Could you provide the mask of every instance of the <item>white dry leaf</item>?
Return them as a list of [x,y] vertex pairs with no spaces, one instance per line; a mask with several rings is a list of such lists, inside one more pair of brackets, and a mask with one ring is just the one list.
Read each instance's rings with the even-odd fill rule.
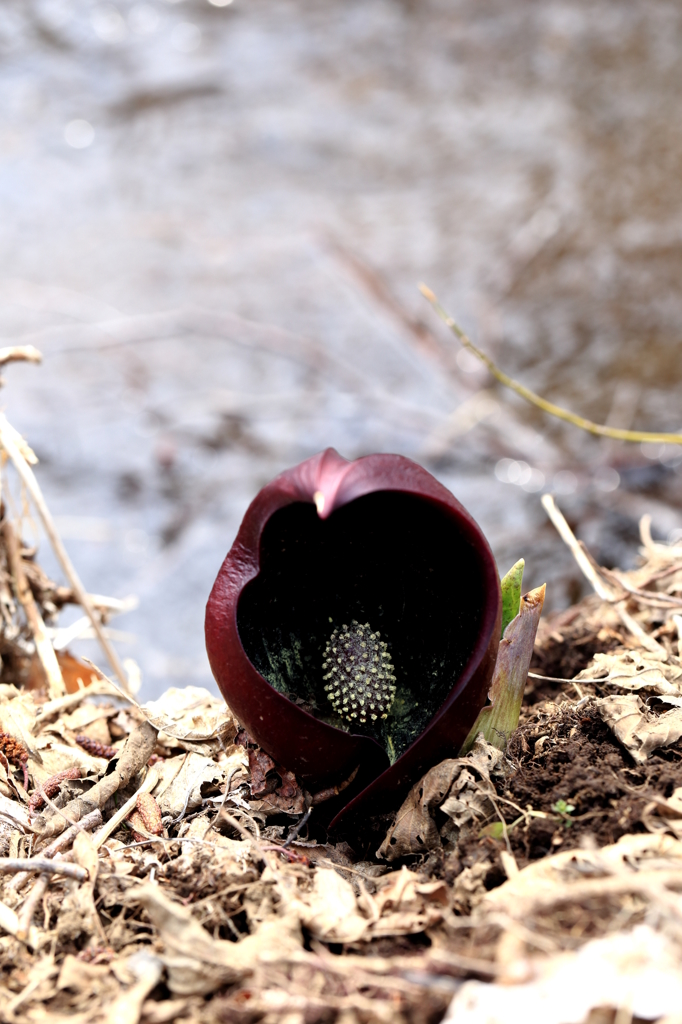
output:
[[23,692],[11,684],[0,684],[0,707],[19,696]]
[[72,850],[74,862],[84,868],[88,874],[87,879],[77,886],[68,889],[61,901],[57,929],[62,940],[70,938],[74,939],[84,933],[90,935],[97,932],[99,924],[94,898],[94,888],[99,868],[98,853],[93,838],[88,832],[80,831],[75,838]]
[[449,901],[447,887],[444,881],[425,882],[415,873],[404,867],[382,877],[378,882],[378,891],[372,898],[379,917],[372,923],[369,938],[387,937],[400,935],[417,934],[441,921],[444,909]]
[[682,668],[678,659],[671,656],[666,659],[663,655],[659,657],[651,652],[633,650],[616,654],[605,653],[597,653],[589,666],[575,678],[579,680],[601,679],[617,689],[624,691],[633,691],[647,689],[661,695],[682,696]]
[[651,833],[666,832],[672,833],[677,839],[682,839],[682,787],[677,787],[669,799],[659,796],[647,804],[641,816],[641,821]]
[[164,947],[161,957],[167,971],[167,984],[174,995],[207,995],[226,984],[231,984],[251,974],[262,964],[279,962],[301,952],[302,941],[299,921],[296,914],[291,912],[265,921],[254,933],[237,943],[213,938],[192,916],[190,909],[170,901],[157,884],[146,884],[135,891],[134,900],[145,907]]
[[545,959],[524,960],[519,966],[521,975],[533,979],[520,984],[489,984],[478,981],[467,981],[455,996],[444,1019],[445,1024],[582,1024],[590,1017],[591,1011],[601,1007],[615,1010],[617,1018],[651,1020],[676,1019],[682,1004],[682,964],[678,949],[669,938],[646,925],[639,925],[629,932],[613,934],[588,942],[577,952],[561,953]]
[[441,829],[441,836],[448,838],[457,838],[464,827],[477,822],[483,822],[488,819],[493,809],[486,792],[482,789],[479,781],[473,774],[466,770],[462,770],[459,776],[451,787],[449,795],[440,808],[451,820],[454,826],[454,830],[446,827],[445,831]]
[[0,763],[0,795],[11,799],[15,791],[9,781],[7,771],[4,764]]
[[479,912],[483,917],[490,912],[504,912],[517,919],[526,916],[535,903],[560,892],[569,900],[572,883],[581,883],[588,879],[612,877],[648,869],[682,871],[682,842],[660,832],[656,834],[626,834],[615,844],[595,849],[575,849],[558,853],[529,864],[516,875],[485,895]]
[[137,1024],[142,1014],[142,1007],[147,997],[160,981],[163,975],[164,966],[162,960],[146,949],[140,949],[121,963],[119,968],[125,969],[127,975],[132,977],[133,983],[123,992],[118,995],[105,1013],[105,1024]]
[[[0,934],[5,933],[16,937],[20,929],[18,916],[15,911],[4,903],[0,901]],[[37,927],[31,924],[28,936],[24,941],[34,949],[37,949],[40,943],[39,934]]]
[[108,719],[116,716],[120,709],[113,707],[104,707],[91,703],[84,702],[77,707],[72,713],[61,716],[60,721],[65,728],[76,734],[80,732],[85,728],[95,722],[104,719]]
[[223,781],[224,775],[222,770],[213,759],[191,752],[163,760],[156,766],[159,779],[153,793],[163,815],[170,815],[175,819],[184,811],[188,813],[200,807],[202,803],[201,786],[206,783]]
[[28,768],[30,776],[39,784],[58,772],[77,766],[81,769],[81,774],[100,774],[106,770],[107,760],[94,758],[79,747],[55,741],[55,735],[43,730],[37,736],[33,733],[37,708],[30,693],[23,692],[0,707],[0,728],[22,744],[28,751]]
[[673,744],[682,736],[682,708],[676,707],[658,716],[654,715],[643,703],[637,694],[626,694],[598,699],[593,702],[601,718],[611,730],[616,738],[638,763],[644,763],[653,750]]
[[682,707],[682,697],[672,696],[660,696],[659,700],[661,704],[666,704],[677,707]]
[[233,744],[224,751],[221,750],[215,759],[223,771],[227,779],[231,779],[231,788],[235,788],[240,778],[249,775],[249,761],[247,748],[241,745]]
[[87,992],[91,998],[96,996],[103,980],[110,974],[110,968],[108,964],[96,964],[88,963],[78,959],[74,954],[68,953],[62,963],[56,985],[57,990],[72,989],[79,993]]
[[28,812],[27,808],[16,800],[10,799],[4,796],[0,796],[0,821],[4,821],[10,824],[14,828],[19,828],[23,831],[28,830],[30,825]]
[[354,891],[350,883],[341,877],[334,869],[318,868],[315,872],[312,891],[290,905],[297,910],[301,921],[308,929],[314,937],[322,941],[340,943],[357,941],[365,935],[369,922],[359,911]]
[[106,771],[109,764],[107,759],[94,757],[78,746],[71,746],[64,743],[51,743],[40,749],[40,763],[29,756],[29,769],[36,785],[40,785],[53,775],[71,768],[79,767],[82,777],[103,775]]
[[171,738],[197,743],[218,739],[225,744],[233,740],[237,730],[237,724],[225,701],[216,697],[203,687],[187,686],[183,688],[171,687],[156,701],[148,702],[140,708],[153,726]]

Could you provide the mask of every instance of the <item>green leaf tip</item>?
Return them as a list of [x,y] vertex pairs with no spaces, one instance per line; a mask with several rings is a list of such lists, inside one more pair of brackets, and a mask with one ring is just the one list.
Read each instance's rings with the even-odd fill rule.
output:
[[511,568],[501,580],[502,608],[502,616],[501,635],[503,636],[508,625],[519,613],[523,576],[525,565],[525,559],[519,559]]

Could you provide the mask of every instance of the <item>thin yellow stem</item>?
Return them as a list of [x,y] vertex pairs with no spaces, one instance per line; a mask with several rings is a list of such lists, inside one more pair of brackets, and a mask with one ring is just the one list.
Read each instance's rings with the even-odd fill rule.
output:
[[432,290],[422,283],[419,289],[449,329],[457,336],[461,343],[479,359],[499,382],[513,391],[533,405],[552,416],[570,423],[591,434],[612,439],[636,443],[666,443],[682,445],[682,434],[674,433],[638,431],[606,426],[587,419],[546,400],[506,374],[483,352],[479,349],[440,304]]

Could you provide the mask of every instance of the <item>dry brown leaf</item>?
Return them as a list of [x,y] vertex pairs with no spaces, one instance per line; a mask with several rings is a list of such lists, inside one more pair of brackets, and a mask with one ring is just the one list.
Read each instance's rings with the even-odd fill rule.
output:
[[256,932],[237,943],[212,938],[193,917],[189,909],[174,903],[165,896],[157,885],[148,884],[135,891],[134,900],[144,906],[165,947],[165,952],[161,958],[167,969],[169,990],[177,995],[203,995],[211,993],[222,985],[233,983],[247,976],[261,963],[275,962],[301,948],[302,940],[298,915],[291,913],[266,921]]
[[67,694],[78,692],[82,687],[87,687],[102,680],[103,676],[93,665],[89,665],[81,661],[67,650],[57,651],[57,658],[64,682]]
[[53,775],[73,767],[79,767],[83,776],[101,775],[106,771],[108,764],[106,760],[93,757],[73,742],[64,742],[66,732],[63,723],[47,723],[35,736],[34,731],[40,720],[36,717],[39,709],[30,693],[17,691],[15,695],[0,704],[0,729],[8,733],[24,745],[29,752],[28,771],[36,787]]
[[240,779],[244,779],[248,778],[248,767],[249,763],[248,752],[242,745],[232,744],[225,750],[221,750],[218,754],[215,759],[223,771],[226,779],[230,780],[230,788],[233,789],[238,785]]
[[300,791],[292,795],[282,795],[278,790],[258,800],[249,800],[249,810],[262,814],[265,818],[282,814],[297,816],[303,814],[306,809],[304,792]]
[[69,953],[63,961],[56,984],[58,990],[69,989],[92,992],[93,996],[101,991],[103,979],[111,973],[108,965],[101,965],[88,963]]
[[237,724],[231,712],[223,700],[215,696],[202,687],[188,686],[182,688],[170,687],[158,701],[148,702],[140,708],[147,718],[161,734],[160,740],[163,744],[163,734],[175,739],[198,743],[214,740],[218,740],[225,746],[232,742],[237,731]]
[[107,707],[87,701],[82,703],[71,712],[61,716],[61,721],[67,730],[74,734],[81,733],[89,726],[98,721],[105,721],[116,716],[120,709],[112,706]]
[[501,909],[515,917],[524,916],[530,904],[548,895],[558,894],[568,897],[571,883],[579,883],[587,879],[634,873],[652,865],[658,870],[682,870],[682,841],[661,833],[653,834],[627,834],[616,843],[597,849],[574,849],[548,856],[528,865],[516,875],[486,894],[480,910]]
[[682,786],[675,790],[670,798],[657,797],[652,801],[648,803],[641,815],[641,821],[651,833],[666,831],[673,834],[677,839],[682,839]]
[[63,809],[63,815],[53,814],[51,818],[40,815],[35,824],[41,832],[43,840],[48,840],[62,833],[67,826],[67,817],[76,822],[92,811],[104,807],[109,799],[121,788],[125,787],[131,780],[147,763],[156,743],[157,737],[156,730],[146,720],[130,733],[122,749],[119,757],[108,765],[107,773],[86,793],[73,799]]
[[[30,1000],[39,1000],[51,998],[57,991],[53,981],[59,973],[59,969],[54,960],[54,954],[50,953],[34,961],[28,972],[24,974],[22,980],[24,984],[22,990],[11,999],[3,1002],[2,1007],[8,1021],[16,1021],[16,1010]],[[27,1015],[26,1019],[32,1019]],[[45,1016],[41,1015],[45,1021]]]
[[7,856],[9,851],[13,833],[15,829],[11,824],[1,817],[0,818],[0,856]]
[[658,716],[653,714],[636,694],[625,694],[598,699],[593,702],[601,718],[612,731],[617,739],[638,763],[644,763],[653,750],[673,744],[682,736],[682,708],[676,707]]
[[38,746],[36,738],[33,734],[32,730],[36,717],[36,707],[32,695],[25,691],[20,691],[12,699],[6,700],[0,705],[0,729],[10,735],[30,751]]
[[10,781],[6,770],[4,764],[0,763],[0,796],[7,798],[11,798],[14,794],[15,791],[11,782]]
[[154,797],[159,805],[162,815],[171,815],[175,820],[183,811],[187,813],[197,809],[202,803],[201,786],[206,783],[223,781],[223,772],[213,759],[192,752],[166,759],[157,765],[159,781],[153,792]]
[[[36,787],[57,773],[76,767],[80,769],[81,777],[94,776],[102,776],[106,771],[109,764],[107,759],[94,757],[78,746],[71,746],[65,743],[51,742],[47,745],[40,748],[40,763],[29,756],[29,771]],[[45,737],[43,733],[41,740]]]
[[468,914],[482,902],[488,893],[485,883],[488,876],[493,867],[492,862],[488,859],[483,859],[472,866],[464,868],[456,877],[454,882],[453,905],[460,914]]
[[293,904],[300,916],[300,920],[309,930],[314,937],[322,941],[339,943],[356,941],[364,936],[370,922],[359,912],[353,887],[333,869],[319,868],[315,871],[312,891]]
[[151,952],[147,950],[140,950],[125,960],[123,965],[134,980],[130,988],[117,997],[106,1013],[105,1018],[106,1024],[137,1024],[140,1018],[143,1004],[149,994],[162,978],[164,967],[162,960]]
[[455,996],[442,1024],[540,1024],[579,1024],[592,1019],[591,1011],[606,1007],[608,1014],[598,1018],[631,1020],[658,1020],[676,1024],[682,1004],[682,964],[678,950],[670,939],[647,925],[639,925],[631,931],[592,940],[576,952],[561,953],[545,959],[535,958],[518,963],[518,974],[529,981],[521,984],[490,984],[477,981],[467,981]]
[[613,653],[597,653],[589,666],[576,677],[579,680],[601,679],[607,681],[610,686],[625,691],[649,689],[658,694],[674,696],[682,695],[682,668],[678,659],[670,655],[667,659],[647,651],[633,650],[632,651]]
[[377,853],[378,857],[391,861],[401,856],[427,852],[441,847],[441,837],[432,813],[440,807],[449,815],[453,824],[447,831],[447,839],[456,839],[463,825],[488,818],[493,809],[485,794],[491,790],[490,774],[503,758],[502,752],[479,736],[466,757],[445,760],[430,770],[411,790],[397,814],[395,823],[388,832]]
[[88,879],[79,885],[73,885],[62,900],[57,929],[60,940],[74,940],[83,934],[90,936],[99,932],[101,928],[94,901],[94,890],[99,864],[98,853],[91,835],[83,830],[76,835],[73,845],[73,860],[88,871]]
[[0,796],[0,820],[4,820],[14,828],[19,828],[23,831],[28,831],[30,827],[28,809],[16,800],[11,800],[4,796]]
[[370,937],[375,938],[419,933],[439,922],[442,918],[444,909],[447,905],[447,886],[443,881],[423,882],[418,875],[403,867],[400,871],[394,872],[382,877],[378,883],[378,890],[373,899],[379,913],[379,919],[372,923]]

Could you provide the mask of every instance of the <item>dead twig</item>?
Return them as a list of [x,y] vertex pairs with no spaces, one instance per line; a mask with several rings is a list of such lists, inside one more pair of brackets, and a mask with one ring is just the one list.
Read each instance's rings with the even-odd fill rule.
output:
[[152,767],[139,788],[115,813],[98,833],[95,839],[95,848],[99,849],[120,824],[125,821],[129,814],[135,809],[139,796],[146,793],[150,793],[158,781],[158,774],[155,768]]
[[23,448],[27,447],[3,414],[0,413],[0,443],[13,463],[18,474],[31,496],[39,514],[46,532],[64,572],[79,602],[90,619],[92,626],[106,656],[125,690],[128,690],[128,680],[119,658],[104,632],[101,622],[60,538],[49,510]]
[[613,605],[629,633],[641,643],[639,644],[654,654],[666,654],[665,649],[651,636],[644,629],[627,611],[621,602],[623,598],[611,590],[604,582],[597,571],[593,559],[587,554],[583,545],[577,540],[565,518],[556,505],[551,494],[544,494],[541,500],[543,506],[561,538],[570,549],[579,567],[599,597],[604,601]]
[[23,567],[19,544],[13,525],[8,519],[2,523],[2,531],[8,558],[9,567],[16,597],[24,609],[27,622],[35,643],[36,652],[44,669],[47,680],[49,697],[53,699],[62,696],[66,691],[60,667],[52,644],[47,635],[44,623],[27,580]]
[[[101,811],[97,809],[84,817],[78,824],[71,826],[40,852],[40,857],[50,859],[65,849],[72,843],[79,831],[90,831],[102,823],[102,816]],[[19,889],[28,876],[28,872],[16,874],[9,884],[9,888],[15,890]]]
[[[0,929],[18,938],[19,924],[19,918],[15,911],[0,901]],[[38,945],[38,933],[36,928],[30,928],[28,936],[23,940],[35,949]],[[5,1004],[3,1004],[3,1009],[8,1011],[9,1007]]]
[[83,882],[88,876],[87,871],[78,865],[43,857],[29,858],[0,858],[0,873],[12,873],[28,871],[35,872],[43,872],[53,874],[60,874]]
[[499,382],[533,405],[546,413],[571,424],[593,435],[635,443],[666,443],[682,445],[682,434],[674,433],[638,431],[598,424],[548,401],[504,373],[492,360],[474,344],[462,329],[440,304],[433,291],[424,284],[420,284],[420,291],[446,325],[458,338],[464,347],[473,353]]
[[42,362],[42,353],[32,345],[22,345],[20,346],[8,346],[0,348],[0,365],[5,365],[11,362],[17,362],[22,361],[27,362],[38,363]]
[[293,826],[282,848],[285,849],[296,839],[311,816],[314,807],[311,805],[302,816],[298,822]]
[[18,925],[16,937],[24,942],[28,937],[32,920],[36,909],[43,899],[48,889],[51,877],[48,872],[41,872],[34,885],[27,895],[18,918]]
[[114,770],[105,776],[86,793],[71,801],[47,822],[43,821],[39,826],[41,837],[46,838],[56,836],[65,830],[65,824],[63,817],[67,816],[77,822],[96,809],[102,809],[115,792],[126,786],[135,775],[145,766],[156,744],[157,731],[150,723],[145,721],[130,734],[115,765]]

